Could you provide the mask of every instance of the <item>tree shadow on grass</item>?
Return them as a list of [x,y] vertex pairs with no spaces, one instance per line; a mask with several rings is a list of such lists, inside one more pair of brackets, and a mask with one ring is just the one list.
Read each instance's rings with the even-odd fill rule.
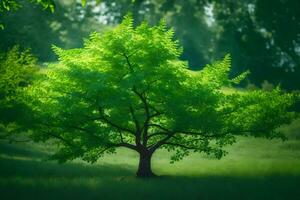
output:
[[[293,199],[299,199],[300,195],[300,176],[295,176],[275,175],[262,177],[224,176],[200,176],[190,177],[164,176],[156,178],[143,180],[134,177],[135,173],[133,166],[125,165],[102,164],[88,165],[81,163],[76,163],[58,164],[54,162],[50,162],[40,161],[36,159],[30,159],[31,151],[13,151],[13,149],[9,149],[11,157],[0,158],[0,189],[1,199],[28,199],[32,200],[69,199],[75,200],[78,199],[122,199],[139,200],[170,199],[174,200],[179,199],[189,200],[214,199],[262,199],[266,200]],[[15,156],[23,157],[29,159],[15,159]],[[2,154],[6,152],[1,151]]]
[[44,158],[49,155],[49,153],[40,149],[37,149],[36,146],[31,143],[9,143],[4,141],[0,141],[0,155],[12,156],[27,157],[31,159],[36,158]]
[[3,199],[107,199],[152,199],[228,199],[270,199],[274,200],[278,199],[297,199],[300,195],[299,184],[300,186],[300,177],[294,176],[276,176],[276,175],[265,177],[232,177],[212,176],[190,177],[179,177],[165,176],[157,178],[142,180],[134,177],[134,171],[123,166],[109,165],[101,165],[89,166],[78,163],[74,163],[61,165],[60,164],[38,161],[3,160],[2,158],[0,168],[0,194]]
[[30,149],[31,146],[2,144],[0,146],[0,177],[12,177],[35,178],[35,179],[42,178],[46,179],[61,178],[78,178],[109,177],[132,176],[134,175],[133,171],[129,170],[130,166],[124,165],[122,167],[111,165],[104,166],[97,164],[92,165],[82,162],[70,162],[62,164],[57,163],[57,161],[49,161],[48,159],[49,153],[37,150],[38,149]]
[[4,158],[0,158],[0,177],[12,177],[39,178],[76,178],[80,177],[84,178],[105,177],[111,177],[134,176],[134,172],[131,170],[129,170],[129,166],[123,165],[124,166],[111,165],[107,164],[101,165],[98,164],[92,165],[81,163],[68,163],[60,164],[56,162],[45,161],[27,160],[19,160]]

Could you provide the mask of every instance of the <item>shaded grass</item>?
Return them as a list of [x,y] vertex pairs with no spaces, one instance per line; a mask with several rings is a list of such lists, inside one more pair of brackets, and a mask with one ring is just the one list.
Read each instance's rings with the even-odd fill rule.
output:
[[18,178],[10,179],[8,183],[0,188],[1,196],[7,199],[98,199],[296,199],[300,196],[299,187],[299,177],[286,177],[282,176],[258,178],[239,178],[235,177],[210,176],[206,177],[188,178],[190,177],[167,177],[150,180],[138,180],[134,178],[116,179],[110,179],[104,180],[98,177],[92,178],[77,178],[71,179],[62,178],[36,179]]
[[159,178],[147,180],[142,180],[134,178],[134,170],[128,166],[108,164],[91,166],[81,163],[72,163],[61,165],[51,162],[46,162],[23,160],[1,159],[1,171],[0,188],[1,196],[5,199],[107,199],[297,199],[300,194],[299,188],[300,182],[300,177],[296,175],[290,175],[252,176],[236,176],[234,170],[231,176],[217,175],[219,176],[207,175],[198,175],[193,177],[173,176],[166,176]]
[[144,180],[134,178],[138,160],[136,153],[125,149],[119,149],[116,155],[106,156],[94,165],[86,164],[79,160],[64,164],[59,164],[45,160],[51,151],[52,147],[41,144],[14,144],[0,143],[0,189],[1,199],[123,199],[240,199],[299,199],[300,195],[300,140],[293,138],[285,143],[279,140],[269,140],[240,137],[238,143],[228,148],[229,154],[220,160],[216,160],[202,154],[193,154],[181,161],[174,164],[169,163],[170,152],[162,151],[155,153],[153,159],[153,169],[159,175],[164,175],[159,178]]

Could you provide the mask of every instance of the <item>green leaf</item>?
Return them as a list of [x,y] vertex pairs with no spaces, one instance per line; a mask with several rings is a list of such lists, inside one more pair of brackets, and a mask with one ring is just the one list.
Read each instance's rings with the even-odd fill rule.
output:
[[49,5],[50,10],[53,14],[55,10],[55,8],[54,4],[50,4],[52,5]]
[[86,5],[86,0],[81,0],[81,3],[84,8]]
[[237,84],[238,84],[246,78],[250,73],[250,71],[248,70],[245,72],[244,72],[241,74],[232,79],[231,80],[232,83]]

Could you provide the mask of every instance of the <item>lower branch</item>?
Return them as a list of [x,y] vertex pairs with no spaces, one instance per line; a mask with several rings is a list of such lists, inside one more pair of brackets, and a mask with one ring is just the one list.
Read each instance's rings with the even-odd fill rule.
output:
[[180,147],[185,149],[194,150],[199,150],[199,148],[195,147],[188,146],[181,144],[170,142],[166,142],[162,145],[168,145]]
[[110,147],[108,148],[115,147],[125,147],[136,151],[140,151],[139,150],[137,146],[124,142],[119,143],[115,144],[117,143],[110,143],[109,145]]
[[172,138],[172,136],[176,133],[170,133],[170,134],[166,136],[166,137],[159,141],[155,144],[150,146],[149,149],[150,152],[152,153],[157,149],[164,144],[171,138]]

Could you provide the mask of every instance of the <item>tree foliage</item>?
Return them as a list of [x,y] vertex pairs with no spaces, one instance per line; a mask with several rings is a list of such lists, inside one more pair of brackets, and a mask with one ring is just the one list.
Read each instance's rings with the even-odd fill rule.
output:
[[[0,12],[8,11],[12,10],[16,10],[22,7],[22,6],[18,1],[14,0],[2,0],[0,4]],[[45,9],[50,9],[53,13],[55,6],[55,4],[53,0],[28,0],[32,3],[35,3],[40,5]]]
[[[164,19],[156,26],[151,26],[144,22],[135,28],[131,16],[126,16],[122,23],[113,29],[101,34],[93,33],[85,43],[83,48],[64,50],[57,47],[53,48],[59,58],[59,62],[48,66],[43,78],[28,89],[28,103],[34,112],[35,130],[32,136],[36,141],[45,141],[54,137],[60,143],[60,149],[53,157],[61,161],[71,160],[79,157],[89,162],[94,162],[105,153],[113,153],[117,147],[126,147],[138,152],[141,157],[145,156],[151,159],[151,155],[159,148],[165,148],[173,152],[172,161],[178,160],[189,154],[190,151],[201,152],[220,158],[225,154],[223,146],[234,143],[237,135],[245,135],[270,138],[283,137],[277,130],[280,125],[288,123],[295,117],[295,113],[287,111],[294,102],[296,98],[291,94],[284,93],[278,88],[268,92],[259,90],[251,91],[238,90],[232,86],[244,79],[248,72],[233,78],[229,77],[232,58],[228,55],[221,61],[208,65],[201,71],[191,71],[186,62],[180,60],[182,49],[173,39],[174,31],[167,29]],[[137,175],[147,176],[152,174],[147,172],[141,174]]]
[[[22,7],[22,5],[16,0],[1,0],[0,5],[0,13],[2,13],[10,11],[15,11]],[[40,5],[45,9],[49,9],[52,12],[54,12],[55,6],[55,4],[53,0],[28,0],[32,3],[34,3]],[[2,30],[4,29],[4,25],[3,25],[0,20],[0,31],[2,28]]]
[[176,35],[179,39],[185,50],[182,57],[189,60],[191,69],[197,69],[205,64],[221,57],[228,51],[234,59],[232,65],[232,74],[237,74],[249,69],[251,73],[248,79],[259,86],[265,79],[276,85],[280,83],[286,89],[299,89],[300,62],[299,57],[300,39],[299,35],[300,25],[300,1],[296,0],[246,0],[242,1],[226,0],[219,1],[215,0],[137,0],[131,3],[131,0],[101,0],[109,9],[110,13],[116,16],[115,19],[120,20],[129,10],[134,13],[134,18],[139,21],[146,19],[155,23],[162,17],[166,17],[169,25],[174,27]]
[[0,139],[7,138],[4,136],[9,136],[9,134],[14,132],[20,127],[18,126],[21,119],[28,111],[23,101],[23,94],[24,88],[29,86],[32,82],[35,76],[38,69],[36,63],[36,59],[32,55],[29,50],[25,50],[21,51],[19,47],[17,45],[6,53],[1,53],[0,56],[0,134],[1,132]]
[[95,13],[94,6],[89,4],[85,6],[83,11],[81,3],[73,4],[67,4],[67,1],[56,1],[55,8],[55,13],[52,13],[48,10],[41,9],[39,5],[32,4],[26,0],[19,0],[18,3],[23,6],[14,12],[10,12],[0,15],[0,19],[6,27],[0,31],[0,51],[6,51],[16,45],[18,45],[24,48],[30,48],[33,54],[38,58],[39,62],[49,62],[54,61],[57,59],[51,48],[52,44],[58,45],[63,48],[72,48],[81,47],[83,42],[83,38],[88,37],[92,31],[99,31],[103,28],[103,24],[99,24],[98,20],[99,18],[98,13]]

